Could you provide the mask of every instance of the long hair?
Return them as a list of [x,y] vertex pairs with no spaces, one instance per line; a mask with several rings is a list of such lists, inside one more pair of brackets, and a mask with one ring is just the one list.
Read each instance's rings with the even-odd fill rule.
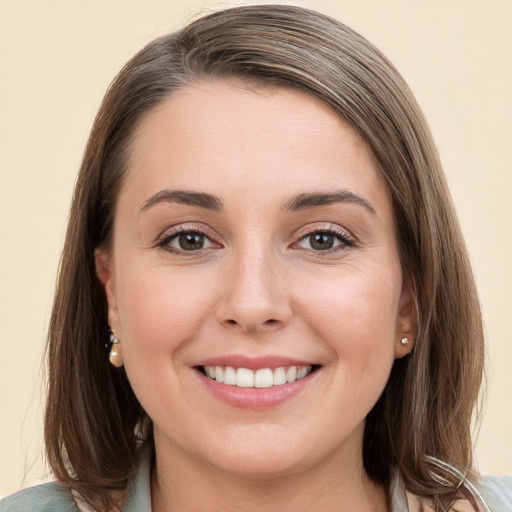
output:
[[418,328],[413,354],[396,361],[383,394],[367,417],[363,445],[363,459],[366,472],[375,482],[388,486],[393,471],[399,471],[409,492],[435,498],[441,511],[457,492],[457,482],[441,484],[427,459],[433,456],[458,469],[463,475],[472,474],[471,425],[482,376],[483,338],[480,309],[467,253],[433,140],[419,106],[398,71],[372,44],[348,27],[324,15],[294,6],[248,6],[219,11],[196,20],[180,31],[154,40],[125,65],[108,89],[92,128],[75,189],[48,336],[49,390],[44,429],[48,459],[56,477],[79,492],[90,503],[101,510],[111,510],[132,477],[138,461],[141,442],[151,440],[151,424],[132,391],[125,374],[109,364],[105,345],[108,337],[107,308],[104,292],[95,274],[94,250],[99,247],[108,249],[112,237],[114,208],[126,169],[132,134],[143,117],[179,89],[200,81],[236,78],[257,84],[291,87],[307,92],[328,105],[350,125],[369,146],[392,196],[402,273],[415,292]]

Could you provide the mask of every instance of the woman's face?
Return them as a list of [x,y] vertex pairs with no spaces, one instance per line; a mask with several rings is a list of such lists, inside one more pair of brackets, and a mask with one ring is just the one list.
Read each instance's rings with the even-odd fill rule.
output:
[[175,94],[143,119],[136,131],[127,173],[116,207],[112,253],[97,252],[98,276],[105,286],[109,307],[109,322],[121,342],[124,365],[135,394],[153,421],[157,453],[195,464],[243,475],[284,475],[327,463],[360,464],[364,419],[383,391],[395,358],[403,356],[411,349],[400,344],[401,337],[413,335],[412,301],[408,287],[403,285],[390,196],[368,148],[345,122],[324,105],[304,93],[284,88],[252,89],[237,83],[218,82],[198,84]]

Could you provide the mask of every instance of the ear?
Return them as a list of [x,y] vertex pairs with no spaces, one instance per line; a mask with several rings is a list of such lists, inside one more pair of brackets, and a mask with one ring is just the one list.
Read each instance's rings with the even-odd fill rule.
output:
[[[413,348],[417,334],[417,305],[416,294],[411,284],[404,281],[398,309],[395,348],[395,358],[400,358],[405,356],[411,352]],[[406,337],[407,341],[401,341]]]
[[115,274],[111,255],[102,249],[96,249],[94,254],[95,258],[96,274],[104,289],[108,306],[108,321],[110,326],[113,331],[118,332],[120,327],[119,322],[119,317],[116,298],[115,287]]

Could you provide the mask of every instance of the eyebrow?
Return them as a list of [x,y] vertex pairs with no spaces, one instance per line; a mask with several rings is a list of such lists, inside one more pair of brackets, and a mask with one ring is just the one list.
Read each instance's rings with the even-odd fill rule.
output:
[[174,203],[200,207],[208,210],[219,211],[223,209],[222,201],[217,197],[211,194],[189,191],[164,189],[156,193],[145,202],[141,209],[141,213],[147,210],[153,206],[160,203]]
[[376,215],[376,211],[370,203],[362,197],[348,190],[342,190],[328,193],[317,192],[305,193],[297,195],[283,205],[282,210],[290,212],[305,210],[336,203],[351,203],[361,206],[374,215]]
[[[313,192],[300,194],[292,198],[283,205],[281,209],[284,211],[291,212],[305,210],[327,205],[346,202],[360,205],[374,215],[376,215],[376,211],[367,200],[356,194],[347,190],[342,190],[329,193]],[[167,202],[195,206],[209,210],[216,211],[223,211],[223,202],[216,196],[206,193],[178,190],[173,190],[165,189],[156,193],[145,202],[141,209],[141,213],[155,205],[163,202]]]

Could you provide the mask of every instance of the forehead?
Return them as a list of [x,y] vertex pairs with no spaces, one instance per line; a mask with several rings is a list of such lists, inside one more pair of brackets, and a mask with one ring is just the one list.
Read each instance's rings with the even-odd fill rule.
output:
[[320,100],[302,91],[290,88],[253,86],[239,82],[216,81],[200,83],[180,90],[145,116],[135,131],[128,164],[127,189],[131,184],[139,193],[148,195],[160,188],[204,189],[217,195],[234,194],[240,186],[267,194],[269,189],[291,195],[303,192],[303,188],[316,189],[360,188],[362,192],[386,194],[386,187],[368,146],[342,118]]

